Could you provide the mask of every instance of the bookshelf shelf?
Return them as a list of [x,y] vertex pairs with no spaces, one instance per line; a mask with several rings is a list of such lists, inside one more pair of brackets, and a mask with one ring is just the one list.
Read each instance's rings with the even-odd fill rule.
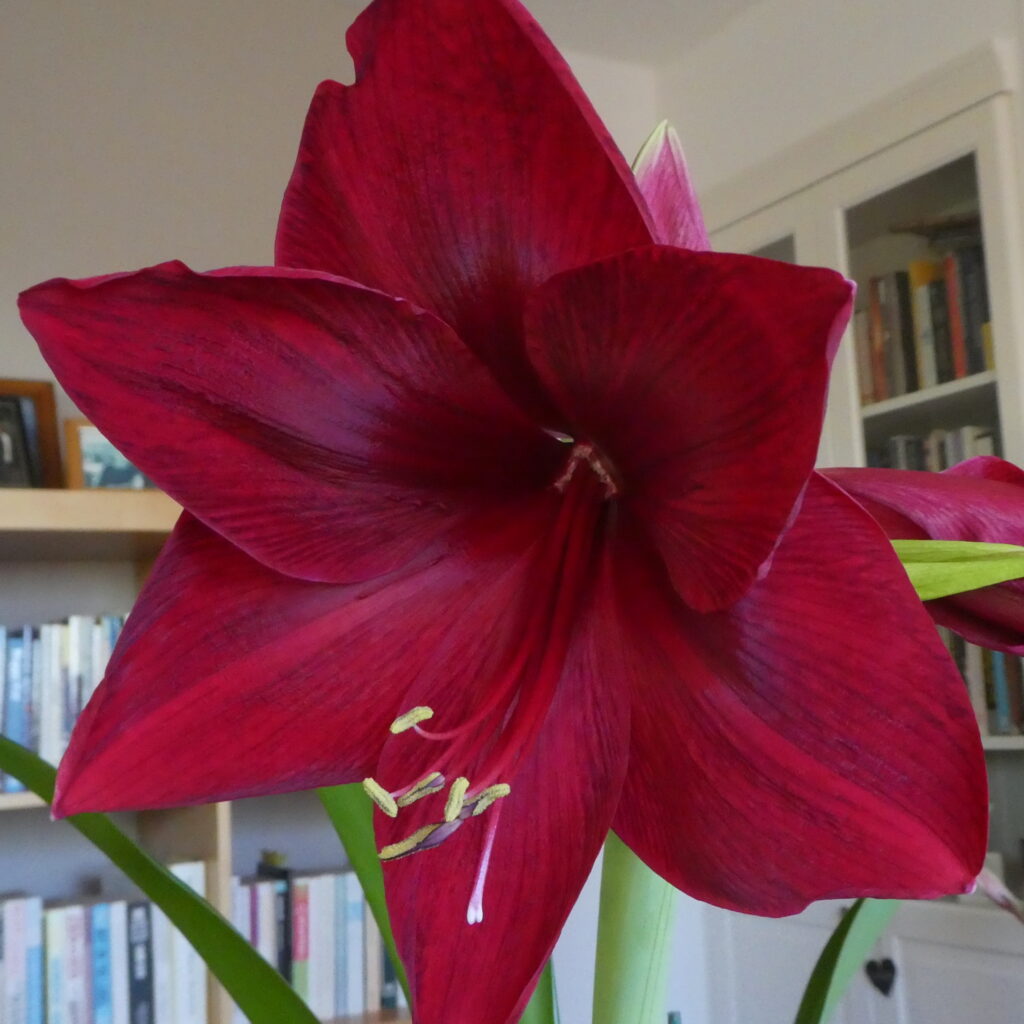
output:
[[14,811],[30,809],[42,809],[46,807],[46,803],[32,793],[24,792],[22,793],[6,793],[0,794],[0,812],[7,811]]
[[142,562],[155,557],[175,522],[180,509],[170,498],[158,491],[12,489],[0,490],[0,560],[9,561],[93,560]]
[[997,752],[1019,752],[1024,751],[1024,735],[1000,735],[996,736],[983,736],[983,746],[986,751]]

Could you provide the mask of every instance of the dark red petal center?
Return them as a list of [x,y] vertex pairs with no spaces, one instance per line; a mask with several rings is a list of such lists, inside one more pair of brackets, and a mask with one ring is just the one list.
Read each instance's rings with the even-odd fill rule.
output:
[[[414,707],[396,720],[391,732],[417,734],[394,742],[419,742],[423,749],[413,778],[366,780],[365,787],[385,815],[412,819],[414,829],[396,830],[397,841],[383,846],[381,858],[391,860],[438,845],[469,819],[492,809],[487,820],[487,835],[468,912],[470,924],[482,920],[483,883],[503,797],[510,793],[519,763],[533,747],[555,697],[582,605],[593,579],[597,544],[608,500],[618,488],[603,457],[589,444],[572,444],[562,470],[551,486],[561,496],[552,527],[535,551],[534,586],[520,596],[521,625],[511,657],[476,688],[471,706],[455,702],[443,707]],[[420,804],[415,813],[404,813],[411,804]]]

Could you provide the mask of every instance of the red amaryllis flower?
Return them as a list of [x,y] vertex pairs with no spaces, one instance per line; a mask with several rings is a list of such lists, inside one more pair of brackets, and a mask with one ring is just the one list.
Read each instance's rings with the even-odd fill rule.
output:
[[[1024,544],[1024,471],[997,457],[983,456],[968,460],[939,473],[869,469],[833,469],[824,474],[867,508],[891,539],[929,539]],[[1024,654],[1024,580],[1013,580],[925,603],[935,620],[974,643],[1013,654]]]
[[683,173],[688,215],[665,221],[665,173],[682,174],[669,145],[655,144],[641,173],[649,205],[560,58],[515,0],[377,0],[350,30],[357,84],[324,84],[314,100],[281,219],[277,268],[196,273],[172,263],[124,276],[44,283],[22,296],[23,317],[73,398],[122,451],[187,508],[157,564],[60,770],[56,811],[161,806],[362,780],[377,802],[389,905],[422,1024],[515,1020],[610,827],[670,882],[707,901],[764,914],[787,914],[820,897],[859,894],[933,896],[970,887],[985,853],[985,785],[980,743],[963,686],[881,530],[853,500],[811,471],[823,414],[830,353],[850,307],[851,286],[835,273],[676,247],[663,224],[704,232]]

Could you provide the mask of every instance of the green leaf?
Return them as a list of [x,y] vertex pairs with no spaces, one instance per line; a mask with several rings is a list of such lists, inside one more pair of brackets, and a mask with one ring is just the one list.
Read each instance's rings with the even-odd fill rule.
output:
[[317,793],[331,821],[362,887],[365,896],[380,930],[387,951],[408,1001],[410,997],[407,977],[396,947],[385,900],[383,874],[377,850],[373,824],[373,806],[359,783],[318,789]]
[[[253,1024],[317,1024],[317,1019],[288,984],[211,905],[140,848],[104,814],[83,814],[70,817],[66,821],[96,846],[161,909],[189,942]],[[0,770],[17,779],[48,804],[52,802],[56,772],[53,767],[25,748],[0,736]]]
[[520,1020],[520,1024],[557,1024],[557,1013],[552,962],[550,960],[545,966],[540,979],[532,997],[523,1015]]
[[1024,577],[1024,548],[1014,545],[951,541],[913,540],[897,540],[892,542],[895,550],[922,600],[931,600],[982,587]]
[[663,1024],[666,1013],[668,966],[668,950],[679,892],[652,871],[613,833],[609,833],[605,846],[601,890],[595,978],[593,1024]]
[[885,929],[900,903],[896,900],[860,899],[846,912],[824,948],[807,984],[794,1024],[825,1024],[833,1012],[852,978],[858,971],[865,958]]

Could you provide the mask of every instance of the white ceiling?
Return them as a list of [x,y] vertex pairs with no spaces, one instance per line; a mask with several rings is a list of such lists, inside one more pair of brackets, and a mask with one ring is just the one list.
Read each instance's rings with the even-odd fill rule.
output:
[[636,62],[655,64],[668,62],[703,38],[716,32],[731,18],[756,4],[759,0],[523,0],[559,48],[585,51]]

